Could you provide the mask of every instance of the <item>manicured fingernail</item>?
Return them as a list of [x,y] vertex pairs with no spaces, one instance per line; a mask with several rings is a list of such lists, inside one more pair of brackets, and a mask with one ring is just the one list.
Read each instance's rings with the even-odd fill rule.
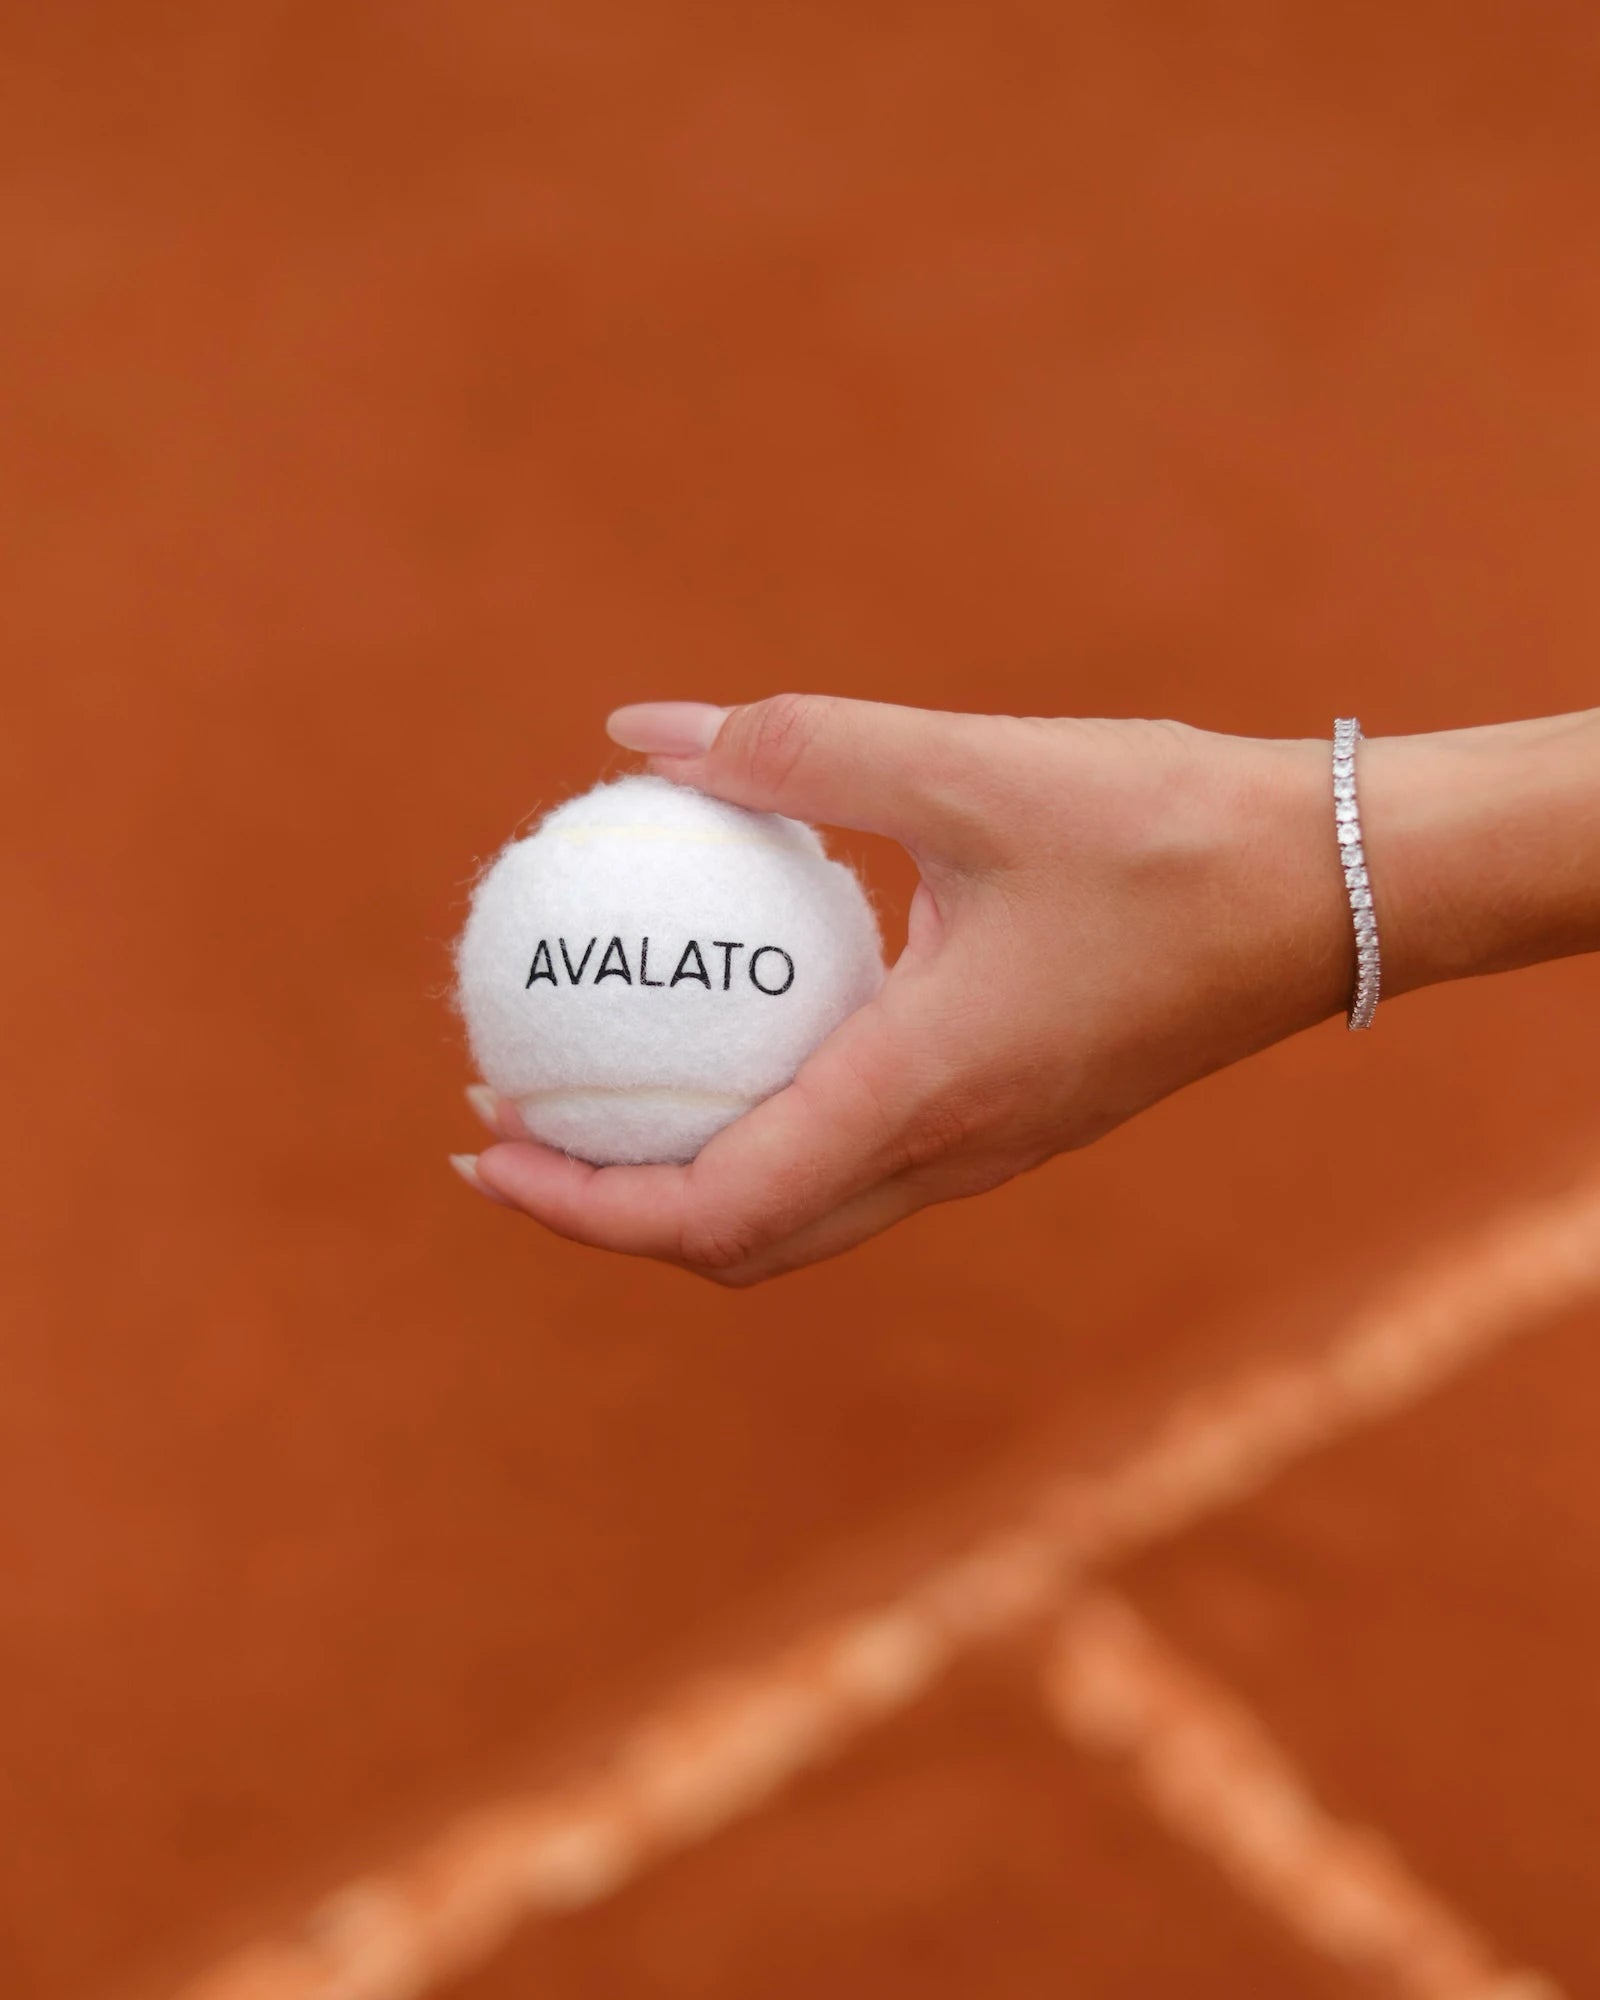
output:
[[515,1105],[509,1100],[501,1098],[487,1085],[479,1083],[467,1086],[464,1094],[472,1110],[489,1132],[499,1139],[522,1139],[528,1137],[526,1127]]
[[448,1155],[450,1165],[463,1181],[486,1198],[506,1207],[510,1205],[483,1181],[477,1170],[477,1156],[468,1154]]
[[470,1107],[486,1129],[498,1136],[499,1130],[496,1095],[486,1084],[477,1083],[466,1087],[464,1094]]
[[631,705],[618,709],[608,717],[606,727],[611,739],[625,748],[649,754],[690,756],[702,754],[710,748],[728,711],[721,707],[695,702],[660,702]]

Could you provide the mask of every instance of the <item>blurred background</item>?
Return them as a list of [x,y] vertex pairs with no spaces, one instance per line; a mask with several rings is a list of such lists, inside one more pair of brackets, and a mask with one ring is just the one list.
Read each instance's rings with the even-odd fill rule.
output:
[[[732,702],[791,687],[987,711],[1161,714],[1254,734],[1438,728],[1592,705],[1600,643],[1599,25],[1591,6],[1038,0],[747,6],[622,0],[20,1],[0,29],[0,597],[8,1100],[0,1431],[0,1990],[11,2000],[611,2000],[1417,1994],[1459,2000],[1600,1992],[1594,1827],[1600,1816],[1598,970],[1580,961],[1401,1001],[1359,1042],[1331,1022],[986,1200],[930,1213],[838,1263],[744,1295],[553,1241],[462,1191],[444,1156],[475,1144],[447,966],[472,872],[526,814],[613,768],[605,710],[657,695]],[[910,882],[900,856],[851,840],[896,924]]]

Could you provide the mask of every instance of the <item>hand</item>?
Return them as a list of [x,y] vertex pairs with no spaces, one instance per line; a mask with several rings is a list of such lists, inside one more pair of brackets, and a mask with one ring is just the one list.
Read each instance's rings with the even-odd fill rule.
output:
[[465,1167],[482,1191],[581,1243],[672,1261],[728,1285],[746,1285],[838,1253],[930,1203],[978,1193],[1100,1135],[1177,1088],[1338,1010],[1348,999],[1353,953],[1333,830],[1327,744],[1219,737],[1169,722],[1053,720],[957,715],[827,698],[785,696],[729,711],[672,703],[618,711],[610,730],[662,775],[741,805],[891,836],[910,852],[920,871],[905,948],[876,999],[847,1020],[808,1060],[791,1085],[726,1128],[690,1165],[592,1168],[527,1139],[511,1106],[476,1095],[501,1140]]

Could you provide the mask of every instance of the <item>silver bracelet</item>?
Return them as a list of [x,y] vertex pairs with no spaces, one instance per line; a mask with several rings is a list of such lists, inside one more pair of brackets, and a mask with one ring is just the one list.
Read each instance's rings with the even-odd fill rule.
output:
[[1358,719],[1337,719],[1333,739],[1333,779],[1336,831],[1354,928],[1357,957],[1356,981],[1348,1021],[1350,1031],[1370,1029],[1379,999],[1381,978],[1379,938],[1361,830],[1355,773],[1357,744],[1363,739]]

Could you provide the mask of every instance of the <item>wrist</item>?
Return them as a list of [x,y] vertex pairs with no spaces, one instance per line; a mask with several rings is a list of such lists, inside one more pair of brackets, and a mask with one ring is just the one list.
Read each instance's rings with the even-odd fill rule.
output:
[[1217,899],[1233,915],[1220,940],[1229,958],[1230,1012],[1249,1048],[1262,1047],[1346,1010],[1355,983],[1355,945],[1335,830],[1330,741],[1209,738],[1220,807]]
[[1356,971],[1355,940],[1335,824],[1331,737],[1262,743],[1264,796],[1259,825],[1257,878],[1264,896],[1270,933],[1277,941],[1279,976],[1293,1032],[1345,1012],[1351,1003]]
[[1357,761],[1366,849],[1383,947],[1383,990],[1391,995],[1447,980],[1499,971],[1600,947],[1600,713],[1365,742]]

